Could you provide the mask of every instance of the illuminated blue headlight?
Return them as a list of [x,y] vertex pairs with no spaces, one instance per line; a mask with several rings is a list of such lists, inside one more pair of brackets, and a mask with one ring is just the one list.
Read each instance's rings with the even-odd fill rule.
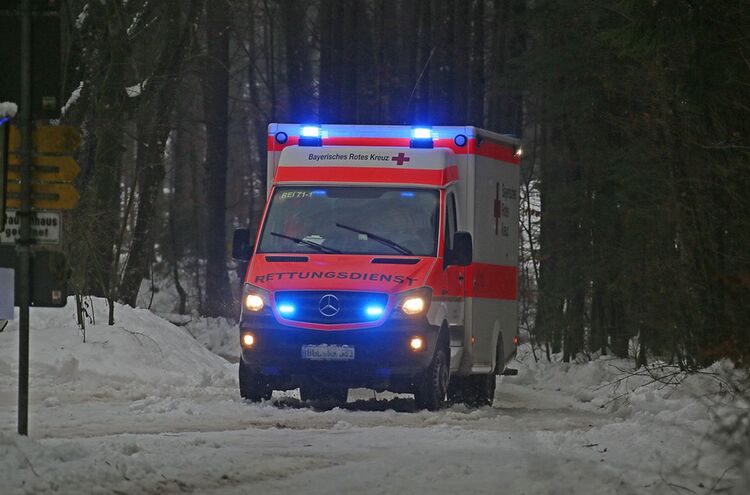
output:
[[277,308],[280,314],[284,316],[288,316],[293,315],[295,311],[295,307],[291,304],[283,303],[284,304],[279,304]]
[[305,137],[314,138],[319,138],[320,136],[320,128],[315,126],[303,126],[301,129],[301,136]]
[[432,139],[432,130],[429,128],[423,128],[420,127],[412,129],[412,139]]
[[365,312],[369,317],[374,317],[372,318],[378,317],[382,315],[385,309],[381,306],[372,305],[366,307]]

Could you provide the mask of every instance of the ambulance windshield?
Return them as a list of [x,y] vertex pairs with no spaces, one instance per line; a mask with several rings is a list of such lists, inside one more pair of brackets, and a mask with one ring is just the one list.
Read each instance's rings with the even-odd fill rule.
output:
[[276,187],[264,225],[258,253],[331,253],[432,256],[436,255],[438,225],[439,197],[438,190],[366,187]]

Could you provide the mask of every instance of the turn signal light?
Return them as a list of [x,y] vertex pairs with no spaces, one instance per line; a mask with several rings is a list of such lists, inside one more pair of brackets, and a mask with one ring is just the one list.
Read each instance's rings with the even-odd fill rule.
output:
[[424,340],[420,337],[413,337],[410,341],[409,345],[412,350],[417,351],[422,349],[424,345]]

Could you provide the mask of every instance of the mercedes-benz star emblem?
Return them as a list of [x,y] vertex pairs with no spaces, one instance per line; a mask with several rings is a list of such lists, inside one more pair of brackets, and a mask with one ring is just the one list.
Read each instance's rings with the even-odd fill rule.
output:
[[340,301],[335,295],[331,294],[327,294],[322,296],[319,303],[319,311],[323,316],[330,317],[334,316],[339,313],[340,309]]

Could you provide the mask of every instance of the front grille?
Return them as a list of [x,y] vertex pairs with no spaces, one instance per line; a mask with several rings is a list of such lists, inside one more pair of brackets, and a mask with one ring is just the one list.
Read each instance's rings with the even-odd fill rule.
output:
[[[275,294],[275,300],[277,308],[285,305],[294,307],[294,313],[286,315],[282,314],[285,319],[293,321],[322,324],[333,324],[362,323],[377,320],[379,316],[368,315],[366,311],[368,307],[379,307],[385,309],[388,298],[387,294],[377,293],[345,291],[280,291]],[[334,296],[338,300],[339,310],[335,315],[327,316],[321,313],[321,298],[329,295]],[[327,313],[333,312],[328,307]]]

